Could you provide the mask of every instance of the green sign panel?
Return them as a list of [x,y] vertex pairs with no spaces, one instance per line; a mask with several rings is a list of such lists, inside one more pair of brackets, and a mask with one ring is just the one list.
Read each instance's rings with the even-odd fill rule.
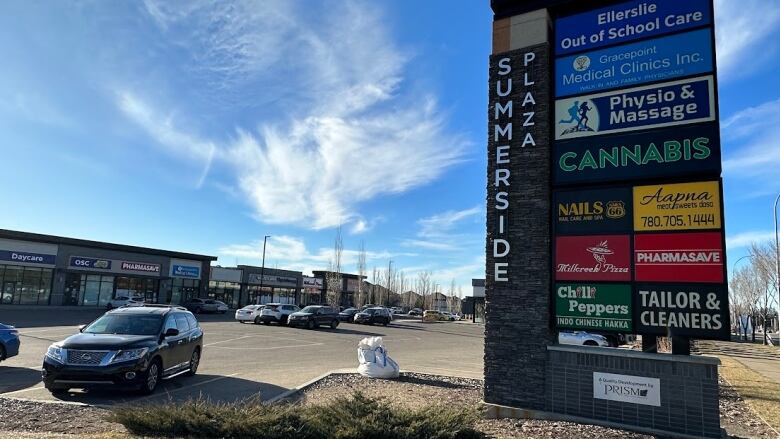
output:
[[626,332],[632,332],[631,286],[626,284],[570,283],[557,283],[555,287],[557,328]]

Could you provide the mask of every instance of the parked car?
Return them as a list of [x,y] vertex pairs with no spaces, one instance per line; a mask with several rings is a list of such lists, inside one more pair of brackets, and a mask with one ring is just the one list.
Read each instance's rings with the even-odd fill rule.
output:
[[[221,314],[225,314],[228,310],[229,309],[228,305],[221,301],[217,300],[213,300],[213,301],[216,305],[216,312]],[[206,300],[206,304],[210,306],[210,300]]]
[[439,313],[441,314],[443,320],[454,321],[456,320],[455,316],[452,313],[448,312],[443,312]]
[[425,322],[425,320],[430,321],[434,321],[449,320],[449,318],[443,315],[440,311],[436,310],[427,310],[423,312],[422,317]]
[[404,314],[404,312],[402,308],[400,307],[393,307],[391,308],[392,314]]
[[377,324],[388,325],[392,319],[390,311],[386,308],[380,307],[376,307],[372,308],[369,308],[354,315],[354,323],[368,324],[370,325]]
[[153,393],[161,380],[184,374],[195,375],[200,362],[203,343],[203,332],[193,314],[178,306],[149,305],[142,307],[126,307],[109,311],[90,324],[81,327],[78,333],[48,347],[43,363],[42,376],[46,388],[53,394],[61,394],[72,388],[90,388],[103,387],[140,390],[144,394]]
[[340,312],[338,317],[341,322],[352,322],[354,318],[354,315],[360,311],[356,308],[348,308]]
[[125,306],[144,306],[144,296],[118,296],[110,301],[105,307],[109,310]]
[[18,355],[20,344],[19,331],[13,326],[7,325],[0,323],[0,362],[14,356]]
[[305,327],[309,329],[314,329],[320,326],[328,326],[332,329],[336,329],[339,324],[339,314],[336,308],[329,306],[317,305],[308,306],[299,311],[290,314],[286,323],[292,327]]
[[560,331],[558,337],[559,344],[594,346],[609,347],[610,345],[608,338],[602,335],[590,333],[582,331]]
[[363,305],[360,309],[361,312],[369,308],[373,308],[378,306],[380,305],[370,304],[365,304],[367,305]]
[[273,322],[281,324],[287,324],[289,315],[301,310],[300,308],[294,305],[275,303],[267,303],[261,312],[260,319],[261,322],[267,325]]
[[415,309],[411,309],[408,314],[411,316],[419,316],[423,314],[423,311],[419,308],[413,308]]
[[260,315],[265,305],[248,305],[236,311],[235,315],[235,319],[241,323],[252,322],[256,324],[261,324]]

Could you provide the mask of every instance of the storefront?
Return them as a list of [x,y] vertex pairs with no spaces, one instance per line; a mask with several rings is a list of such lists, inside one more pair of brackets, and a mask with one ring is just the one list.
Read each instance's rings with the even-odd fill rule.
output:
[[245,293],[241,295],[247,299],[241,304],[271,303],[298,304],[298,300],[302,278],[302,273],[293,271],[268,268],[263,269],[260,267],[240,265],[237,267],[243,271],[242,283]]
[[232,308],[239,308],[240,303],[242,270],[238,269],[217,267],[211,267],[208,297],[223,302]]
[[324,282],[322,278],[303,276],[302,279],[302,287],[300,301],[301,304],[306,305],[320,304],[322,299],[322,290]]
[[215,257],[107,243],[5,230],[0,231],[0,305],[53,305],[105,307],[112,299],[119,297],[134,297],[150,303],[181,303],[190,297],[205,297],[208,283],[208,270],[204,270]]
[[0,239],[0,290],[0,304],[35,305],[49,305],[53,275],[58,249],[57,245],[35,243],[6,239]]

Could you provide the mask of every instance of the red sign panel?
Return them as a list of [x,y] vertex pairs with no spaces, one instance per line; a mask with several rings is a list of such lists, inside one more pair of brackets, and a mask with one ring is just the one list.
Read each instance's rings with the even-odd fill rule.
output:
[[556,238],[555,268],[556,272],[556,280],[576,280],[583,281],[592,280],[615,281],[631,281],[630,262],[630,240],[628,235],[594,235],[592,236],[560,236]]
[[635,235],[634,263],[635,267],[635,280],[642,281],[688,282],[719,283],[724,282],[722,238],[720,232],[704,232],[702,233],[663,234],[649,234]]

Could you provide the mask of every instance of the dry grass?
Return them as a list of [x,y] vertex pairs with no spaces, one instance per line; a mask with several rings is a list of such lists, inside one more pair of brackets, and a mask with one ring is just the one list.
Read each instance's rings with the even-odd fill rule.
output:
[[780,384],[763,376],[747,367],[733,358],[723,355],[718,355],[721,361],[720,374],[737,392],[756,413],[776,431],[780,432]]

